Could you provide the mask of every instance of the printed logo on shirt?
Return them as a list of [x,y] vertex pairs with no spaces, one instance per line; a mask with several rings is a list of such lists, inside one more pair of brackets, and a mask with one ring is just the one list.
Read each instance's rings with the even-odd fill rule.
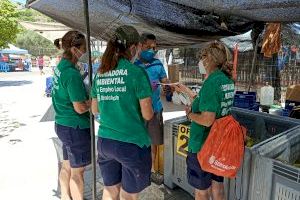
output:
[[98,75],[98,79],[96,80],[96,84],[98,89],[98,93],[102,94],[97,96],[98,101],[119,101],[120,97],[119,97],[118,93],[126,93],[127,89],[125,84],[126,84],[124,80],[127,75],[128,77],[128,73],[127,69],[122,69],[118,70],[114,70]]
[[233,83],[231,84],[225,84],[220,86],[222,87],[220,87],[222,91],[225,94],[224,97],[223,101],[221,103],[221,115],[224,116],[228,115],[228,114],[230,111],[230,109],[233,103],[234,91],[234,85]]
[[59,90],[58,78],[60,77],[61,73],[57,67],[55,68],[54,69],[53,83],[53,87],[52,85],[53,88],[52,91],[54,95],[56,91]]

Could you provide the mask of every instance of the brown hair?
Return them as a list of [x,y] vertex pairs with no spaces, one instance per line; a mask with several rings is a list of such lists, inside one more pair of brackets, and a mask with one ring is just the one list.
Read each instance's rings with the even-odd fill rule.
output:
[[131,53],[129,49],[132,45],[137,45],[139,42],[139,35],[135,28],[131,26],[121,26],[116,29],[116,30],[114,35],[112,39],[108,41],[107,47],[102,57],[101,62],[101,67],[99,67],[98,72],[101,74],[105,73],[112,70],[116,68],[118,63],[121,58],[130,59],[131,59]]
[[54,44],[58,49],[62,49],[64,50],[63,57],[70,60],[74,57],[73,56],[71,52],[71,47],[74,47],[81,48],[79,47],[85,44],[85,36],[81,33],[77,31],[68,31],[62,38],[54,40]]
[[233,66],[231,53],[230,51],[223,43],[215,41],[211,43],[201,51],[200,57],[206,56],[209,54],[219,69],[223,71],[229,78],[232,78],[233,74],[232,75],[233,70]]

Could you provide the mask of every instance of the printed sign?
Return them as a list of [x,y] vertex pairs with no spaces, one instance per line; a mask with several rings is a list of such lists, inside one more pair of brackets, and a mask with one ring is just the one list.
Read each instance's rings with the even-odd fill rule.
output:
[[188,146],[190,134],[190,127],[183,125],[179,125],[178,131],[177,144],[177,153],[185,157],[187,157],[188,150]]

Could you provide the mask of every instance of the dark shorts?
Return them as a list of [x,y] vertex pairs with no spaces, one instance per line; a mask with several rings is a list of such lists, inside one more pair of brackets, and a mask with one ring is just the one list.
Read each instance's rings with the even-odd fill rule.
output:
[[162,145],[163,143],[163,119],[162,110],[161,112],[155,113],[153,118],[149,121],[146,122],[146,126],[151,139],[151,143],[155,145]]
[[90,164],[91,162],[91,142],[90,129],[88,128],[86,129],[74,128],[61,125],[55,123],[55,130],[58,137],[62,142],[63,146],[62,145],[63,153],[63,159],[65,160],[69,160],[72,168],[77,168],[86,166]]
[[151,170],[151,151],[150,147],[141,148],[135,144],[127,143],[109,139],[99,138],[97,143],[98,155],[98,161],[105,186],[112,186],[121,183],[122,188],[129,193],[139,193],[151,184],[150,180]]
[[208,189],[211,185],[212,184],[212,180],[222,183],[224,180],[224,178],[213,174],[202,170],[197,158],[197,154],[195,153],[191,153],[189,152],[186,160],[187,166],[187,175],[188,183],[195,188],[199,190],[204,190]]
[[42,70],[43,70],[43,66],[39,66],[39,69]]

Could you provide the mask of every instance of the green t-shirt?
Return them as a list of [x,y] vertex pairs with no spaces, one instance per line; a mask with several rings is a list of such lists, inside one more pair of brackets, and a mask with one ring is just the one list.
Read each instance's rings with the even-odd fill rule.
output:
[[74,109],[72,102],[84,102],[88,99],[82,78],[78,69],[75,68],[75,65],[66,59],[62,59],[58,65],[54,70],[53,84],[52,95],[52,101],[56,115],[55,116],[55,123],[69,127],[74,127],[74,128],[78,127],[82,129],[85,128],[89,128],[90,124],[89,117],[89,112],[82,114],[78,114]]
[[152,89],[147,74],[144,69],[137,67],[125,59],[121,59],[115,69],[103,74],[97,74],[94,79],[91,94],[92,98],[97,98],[100,115],[100,124],[98,134],[99,137],[135,144],[141,147],[146,146],[150,146],[150,140],[141,112],[139,100],[153,96],[152,95]]
[[[199,94],[194,101],[192,105],[192,113],[199,113],[207,111],[208,112],[212,112],[216,113],[216,117],[217,119],[230,114],[230,110],[233,104],[234,90],[234,84],[233,80],[229,78],[220,70],[217,70],[211,74],[205,81],[201,89]],[[189,144],[189,152],[196,153],[200,151],[210,131],[210,127],[206,127],[198,124],[192,120],[191,128]]]

